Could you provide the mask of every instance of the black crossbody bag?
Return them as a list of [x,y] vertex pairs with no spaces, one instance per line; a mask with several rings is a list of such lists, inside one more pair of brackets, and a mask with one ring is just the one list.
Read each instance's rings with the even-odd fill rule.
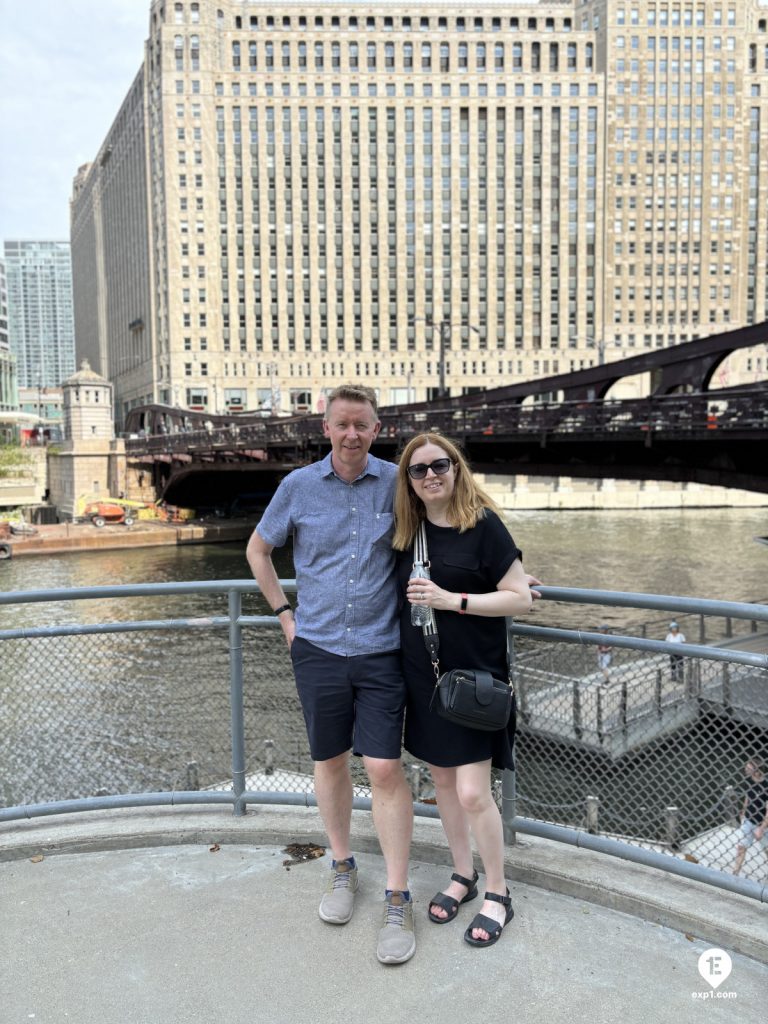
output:
[[[459,668],[441,673],[439,663],[439,637],[436,626],[434,613],[431,608],[429,619],[422,629],[424,641],[435,673],[435,686],[430,704],[440,716],[459,725],[483,731],[496,731],[506,728],[515,708],[515,696],[511,678],[506,681],[499,680],[486,671],[481,669]],[[428,564],[428,556],[425,525],[422,521],[414,541],[414,560]]]

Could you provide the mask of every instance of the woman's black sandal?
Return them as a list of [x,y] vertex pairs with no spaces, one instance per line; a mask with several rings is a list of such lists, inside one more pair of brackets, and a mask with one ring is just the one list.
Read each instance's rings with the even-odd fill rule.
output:
[[[505,920],[503,924],[482,914],[477,914],[465,932],[464,937],[465,941],[472,946],[485,947],[493,945],[500,937],[504,928],[514,916],[508,888],[506,896],[490,892],[485,892],[485,899],[501,903],[507,908]],[[485,940],[473,938],[472,932],[476,929],[481,929],[487,932],[489,937]]]
[[[429,902],[428,918],[435,923],[442,924],[454,920],[458,913],[459,905],[470,901],[478,896],[477,882],[479,877],[478,872],[474,869],[472,881],[456,873],[451,874],[451,880],[467,887],[467,893],[460,901],[444,893],[440,892]],[[430,908],[436,905],[446,912],[446,917],[435,916]]]

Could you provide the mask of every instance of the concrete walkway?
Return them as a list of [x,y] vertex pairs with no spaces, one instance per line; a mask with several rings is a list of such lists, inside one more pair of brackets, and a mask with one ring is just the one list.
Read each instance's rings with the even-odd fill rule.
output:
[[[354,919],[344,928],[323,924],[316,909],[328,868],[328,857],[285,867],[284,845],[323,840],[315,810],[256,806],[241,820],[227,810],[172,808],[99,812],[0,824],[0,1018],[3,1023],[86,1024],[378,1024],[466,1022],[568,1024],[685,1024],[702,1020],[748,1024],[764,1021],[768,976],[768,907],[745,898],[577,849],[527,837],[509,851],[508,872],[516,915],[496,947],[474,950],[461,940],[474,908],[462,907],[458,922],[436,927],[425,918],[429,898],[448,880],[447,853],[438,821],[417,821],[410,885],[416,902],[418,952],[408,964],[385,968],[375,959],[375,938],[380,922],[383,869],[368,813],[355,811],[354,825],[361,880]],[[715,945],[732,955],[732,973],[715,992],[697,971],[699,956]]]

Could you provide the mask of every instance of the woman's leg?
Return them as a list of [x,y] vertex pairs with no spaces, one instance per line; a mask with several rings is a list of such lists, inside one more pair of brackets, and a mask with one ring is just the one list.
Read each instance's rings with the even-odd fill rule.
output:
[[[492,763],[488,761],[460,766],[456,770],[456,787],[459,803],[468,821],[482,861],[486,877],[485,890],[504,896],[506,892],[506,882],[504,872],[504,850],[503,827],[500,813],[492,795],[490,770]],[[479,912],[503,924],[507,910],[502,904],[492,901],[484,901]],[[473,937],[483,940],[488,938],[488,933],[482,929],[473,929]]]
[[[456,783],[457,768],[446,768],[429,765],[435,788],[436,801],[440,813],[441,821],[452,855],[454,871],[470,880],[473,876],[473,861],[471,847],[469,824],[458,798]],[[442,892],[459,901],[467,895],[467,887],[452,880]],[[431,903],[429,908],[434,916],[444,918],[448,916],[446,910]]]

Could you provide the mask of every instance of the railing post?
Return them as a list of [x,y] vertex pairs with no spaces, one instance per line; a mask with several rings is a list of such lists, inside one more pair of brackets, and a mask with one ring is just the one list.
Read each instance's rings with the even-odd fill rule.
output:
[[733,623],[732,619],[729,615],[725,620],[726,622],[726,633],[725,631],[726,638],[732,638],[733,634]]
[[266,775],[271,775],[274,771],[274,741],[270,739],[264,740],[264,770]]
[[239,623],[242,610],[242,596],[238,590],[232,589],[228,593],[230,689],[232,761],[232,770],[233,790],[235,798],[233,811],[237,817],[245,814],[246,808],[242,796],[245,790],[244,717],[243,698],[242,628]]
[[529,720],[528,699],[528,695],[527,684],[522,673],[515,678],[516,708],[516,712],[520,721],[527,724]]
[[679,809],[675,806],[670,806],[666,808],[666,834],[667,842],[671,848],[676,849],[678,844],[677,842],[679,831]]
[[602,744],[604,739],[603,718],[602,695],[602,689],[599,684],[596,693],[596,731],[599,743]]
[[187,763],[186,768],[186,787],[188,791],[198,791],[200,787],[199,784],[199,775],[198,764],[195,760]]
[[516,833],[511,823],[516,815],[516,774],[514,769],[504,769],[502,775],[501,815],[502,819],[504,840],[506,845],[516,845]]
[[577,739],[581,739],[583,733],[581,703],[581,697],[578,680],[574,680],[572,686],[572,716],[574,733]]
[[659,668],[656,672],[655,681],[655,694],[654,698],[656,706],[657,714],[660,718],[662,714],[662,672]]
[[699,643],[704,644],[706,641],[706,632],[705,617],[703,614],[699,614]]
[[724,708],[729,709],[732,703],[730,669],[730,665],[727,661],[722,664],[722,700]]
[[592,795],[587,795],[585,799],[586,809],[586,823],[587,831],[592,834],[597,834],[599,827],[599,797]]
[[627,719],[628,697],[628,686],[626,680],[622,680],[621,685],[620,698],[619,717],[622,730],[625,735],[627,731]]
[[414,802],[419,803],[422,797],[422,766],[414,762],[404,766]]

